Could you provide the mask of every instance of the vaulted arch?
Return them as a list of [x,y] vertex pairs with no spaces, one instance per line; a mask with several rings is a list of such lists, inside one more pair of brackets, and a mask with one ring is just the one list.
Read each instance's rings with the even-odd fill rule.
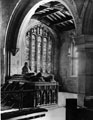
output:
[[24,1],[20,0],[17,4],[12,14],[7,28],[6,35],[6,50],[11,52],[14,56],[18,50],[20,42],[19,43],[20,39],[20,35],[22,38],[22,35],[24,31],[24,29],[26,29],[28,23],[31,18],[31,17],[35,12],[38,7],[43,4],[45,4],[49,2],[58,2],[64,6],[65,6],[65,7],[69,12],[72,16],[74,21],[75,27],[77,34],[79,31],[78,32],[79,24],[79,20],[77,12],[76,6],[73,0],[70,0],[68,3],[68,0],[43,0],[45,1],[34,0],[33,2],[29,0]]

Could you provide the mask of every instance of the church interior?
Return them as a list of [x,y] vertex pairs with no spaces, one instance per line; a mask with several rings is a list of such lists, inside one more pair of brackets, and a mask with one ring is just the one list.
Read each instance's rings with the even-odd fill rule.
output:
[[0,0],[0,63],[0,86],[1,90],[0,103],[1,120],[29,120],[33,119],[38,120],[93,120],[93,78],[93,16],[93,0],[30,0]]

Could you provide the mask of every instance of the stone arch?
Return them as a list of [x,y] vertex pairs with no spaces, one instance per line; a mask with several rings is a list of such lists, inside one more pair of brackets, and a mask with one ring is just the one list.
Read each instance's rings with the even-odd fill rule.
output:
[[[52,1],[58,1],[66,6],[72,15],[74,19],[76,28],[76,33],[78,34],[80,31],[80,22],[78,16],[77,10],[74,0],[69,0],[71,1],[65,0],[44,0],[42,1],[38,0],[34,0],[33,2],[29,0],[24,1],[21,0],[17,3],[16,7],[15,7],[10,19],[7,29],[6,34],[6,42],[5,47],[6,45],[6,50],[8,50],[12,52],[12,54],[15,50],[15,49],[17,50],[16,46],[17,42],[17,40],[20,38],[17,38],[19,33],[21,34],[20,31],[22,32],[20,28],[21,28],[22,24],[25,24],[23,23],[24,21],[26,25],[27,21],[28,20],[29,22],[29,20],[34,13],[35,9],[37,9],[40,4],[42,4]],[[25,19],[28,14],[28,16],[30,15],[30,17],[27,18],[29,19],[26,19]],[[15,52],[14,54],[16,54]],[[34,10],[31,10],[32,9]]]
[[[10,61],[10,53],[11,53],[15,56],[17,52],[20,47],[20,46],[22,39],[22,37],[21,39],[23,32],[24,34],[24,29],[31,18],[31,17],[34,13],[34,11],[38,8],[40,4],[42,4],[53,1],[57,1],[64,5],[69,11],[73,17],[75,26],[76,33],[79,34],[80,32],[79,27],[80,29],[80,25],[81,25],[79,20],[76,6],[74,0],[69,0],[71,1],[65,0],[41,0],[43,1],[39,0],[34,0],[33,2],[29,0],[23,1],[24,0],[20,0],[17,4],[11,16],[7,27],[6,35],[5,39],[6,37],[5,49],[6,47],[6,55],[7,61],[5,60],[7,66],[6,71],[9,71],[10,69],[8,65]],[[9,55],[9,58],[8,57]]]

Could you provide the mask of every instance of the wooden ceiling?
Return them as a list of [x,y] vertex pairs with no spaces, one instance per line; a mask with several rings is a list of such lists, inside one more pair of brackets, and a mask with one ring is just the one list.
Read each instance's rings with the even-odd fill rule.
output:
[[50,27],[56,29],[60,31],[60,30],[63,31],[69,31],[67,30],[75,29],[75,27],[73,18],[71,14],[65,6],[60,3],[56,1],[52,1],[52,2],[47,3],[43,5],[40,5],[38,9],[36,10],[34,15],[31,17],[38,20]]

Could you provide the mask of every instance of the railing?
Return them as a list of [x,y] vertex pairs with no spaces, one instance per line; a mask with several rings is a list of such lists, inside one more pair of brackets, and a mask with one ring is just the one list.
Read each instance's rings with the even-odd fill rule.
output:
[[[19,108],[20,111],[23,108],[23,99],[26,93],[27,94],[27,93],[33,93],[34,94],[35,90],[16,90],[16,91],[3,91],[1,92],[1,104],[4,104],[10,107],[10,108]],[[9,102],[11,103],[9,104]],[[6,103],[5,103],[6,102]],[[11,105],[10,104],[11,104]]]
[[35,107],[44,106],[57,104],[58,100],[58,86],[56,85],[49,85],[45,86],[43,85],[41,86],[36,86],[35,89],[25,90],[20,90],[6,91],[2,91],[1,94],[1,103],[5,105],[9,105],[10,107],[15,108],[15,107],[19,109],[20,110],[24,108],[34,107],[35,109]]

